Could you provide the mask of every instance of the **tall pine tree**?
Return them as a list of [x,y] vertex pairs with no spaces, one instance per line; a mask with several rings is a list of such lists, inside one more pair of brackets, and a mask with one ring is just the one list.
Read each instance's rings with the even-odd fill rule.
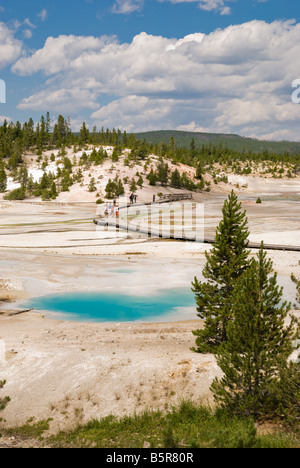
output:
[[0,168],[0,193],[4,193],[6,191],[7,185],[7,178],[6,173],[4,167]]
[[196,347],[192,350],[202,353],[215,353],[219,346],[223,343],[227,341],[227,324],[232,318],[232,301],[235,285],[237,280],[249,265],[248,257],[249,253],[247,249],[249,232],[247,226],[246,212],[241,212],[241,206],[233,190],[225,202],[223,209],[223,217],[217,229],[215,243],[210,253],[206,253],[207,262],[203,270],[203,275],[207,282],[199,282],[196,277],[192,284],[196,299],[198,315],[200,318],[205,320],[204,329],[194,331],[193,333],[196,337]]
[[244,273],[237,282],[233,299],[233,319],[227,326],[228,342],[218,349],[217,362],[224,374],[221,380],[215,379],[211,388],[214,394],[216,401],[229,410],[242,416],[251,416],[257,419],[272,412],[277,398],[274,389],[279,383],[279,377],[281,369],[287,366],[288,359],[293,350],[292,344],[296,333],[296,321],[292,318],[290,325],[285,324],[291,305],[282,301],[283,289],[278,286],[276,272],[274,275],[272,261],[268,260],[262,245],[256,259],[252,259],[250,266]]

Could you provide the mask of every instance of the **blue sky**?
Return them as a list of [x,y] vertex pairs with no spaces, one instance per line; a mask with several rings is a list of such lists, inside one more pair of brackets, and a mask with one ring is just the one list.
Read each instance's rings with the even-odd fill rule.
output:
[[44,0],[39,2],[22,0],[0,0],[0,79],[5,80],[7,88],[6,104],[0,103],[0,121],[6,119],[25,121],[31,116],[36,120],[49,110],[54,120],[59,113],[71,118],[73,129],[77,130],[83,120],[91,127],[117,127],[131,131],[159,129],[173,129],[235,133],[259,138],[300,140],[298,133],[300,106],[291,102],[292,82],[300,77],[300,17],[299,1],[292,0]]

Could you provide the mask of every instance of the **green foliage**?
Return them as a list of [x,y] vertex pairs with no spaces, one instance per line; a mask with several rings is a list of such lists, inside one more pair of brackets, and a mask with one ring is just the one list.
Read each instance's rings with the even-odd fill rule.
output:
[[122,147],[118,145],[119,146],[114,147],[112,155],[112,162],[118,162],[120,157],[122,153]]
[[62,115],[59,115],[58,118],[57,122],[54,126],[53,133],[51,139],[52,143],[58,148],[60,148],[64,145],[71,143],[72,139],[72,134],[70,126],[70,121],[65,119]]
[[27,421],[24,425],[14,429],[9,429],[5,431],[7,435],[15,436],[20,437],[26,439],[26,438],[30,439],[35,438],[41,438],[45,431],[48,431],[50,427],[49,423],[53,420],[50,418],[46,420],[39,421],[35,423],[32,418]]
[[90,133],[86,126],[86,124],[84,121],[80,130],[79,139],[79,144],[83,145],[89,142],[90,138]]
[[291,277],[291,279],[296,286],[297,292],[297,294],[296,299],[299,304],[300,304],[300,280],[296,278],[294,274],[292,274]]
[[161,183],[162,186],[166,186],[168,184],[169,176],[169,168],[168,163],[165,163],[162,161],[161,160],[157,166],[157,181]]
[[292,352],[292,343],[295,337],[295,322],[294,318],[289,325],[284,324],[290,309],[290,304],[282,301],[283,291],[277,284],[277,275],[270,276],[273,272],[273,264],[266,256],[262,245],[256,259],[252,259],[250,265],[238,279],[232,296],[232,307],[233,319],[227,325],[227,342],[217,349],[217,362],[224,375],[221,380],[215,379],[211,388],[218,403],[232,413],[257,419],[272,414],[278,403],[275,389],[278,388],[279,376],[282,369],[286,369],[288,359]]
[[4,193],[6,191],[7,185],[7,178],[6,173],[4,168],[2,167],[0,170],[0,193]]
[[[12,400],[9,399],[11,398],[7,396],[5,397],[0,397],[0,411],[2,411],[6,408],[7,404]],[[0,381],[0,389],[1,391],[4,387],[6,383],[6,380],[2,381]]]
[[147,176],[147,178],[149,182],[150,186],[156,186],[156,184],[158,180],[156,173],[153,168],[152,166],[150,172]]
[[256,204],[261,204],[262,202],[261,198],[259,196],[256,201]]
[[57,188],[55,183],[54,180],[51,186],[50,193],[51,200],[52,199],[56,199],[58,195]]
[[135,179],[132,179],[130,187],[130,191],[133,193],[136,193],[138,188],[136,183]]
[[124,195],[125,191],[122,181],[116,176],[114,180],[109,179],[108,184],[107,184],[105,189],[107,198],[110,199]]
[[300,154],[300,146],[299,142],[291,142],[285,141],[281,142],[263,141],[255,139],[242,137],[235,135],[196,132],[174,131],[172,130],[168,131],[155,131],[135,133],[135,137],[139,140],[145,140],[150,144],[158,146],[163,144],[167,146],[173,138],[173,149],[176,144],[175,151],[182,148],[191,148],[191,141],[194,140],[194,145],[197,151],[203,147],[211,148],[213,154],[213,148],[216,148],[216,154],[220,147],[232,153],[239,152],[244,156],[262,154],[265,159],[272,158],[274,154],[288,157],[291,155]]
[[141,189],[143,187],[143,183],[144,183],[142,176],[139,176],[137,183],[137,184]]
[[172,173],[171,175],[170,186],[174,188],[181,188],[182,184],[181,183],[181,177],[179,172],[178,169],[175,169]]
[[196,166],[196,179],[201,180],[203,179],[204,172],[203,165],[201,162],[198,162]]
[[182,176],[181,177],[181,186],[186,189],[190,191],[193,191],[197,189],[197,187],[193,181],[187,176],[186,172],[183,172]]
[[235,448],[242,449],[257,448],[261,448],[261,442],[257,435],[257,430],[253,421],[249,419],[249,422],[239,429],[233,433],[227,428],[223,428],[218,430],[214,440],[214,443],[217,448]]
[[185,400],[179,407],[174,407],[164,413],[160,411],[146,411],[137,415],[123,417],[119,419],[113,416],[109,416],[99,421],[95,420],[68,433],[61,433],[46,442],[55,447],[86,447],[109,448],[142,448],[147,440],[152,448],[243,448],[271,448],[296,447],[298,442],[294,436],[289,437],[281,433],[265,436],[259,436],[252,420],[235,417],[224,411],[215,411],[208,407],[195,405]]
[[136,161],[139,160],[146,160],[149,155],[149,148],[145,141],[139,142],[140,141],[136,141],[134,146],[131,152],[130,158]]
[[6,200],[11,201],[23,200],[26,198],[26,194],[24,188],[22,187],[20,188],[18,188],[10,192],[2,197]]
[[72,171],[73,165],[71,161],[68,157],[63,157],[63,161],[61,162],[63,162],[64,170],[69,172],[70,174]]
[[90,191],[88,192],[93,192],[97,191],[97,189],[95,183],[95,178],[91,178],[88,189]]
[[232,309],[232,302],[235,285],[237,280],[248,266],[248,258],[249,252],[247,249],[249,232],[247,226],[246,212],[241,212],[241,206],[233,190],[225,202],[223,209],[223,218],[218,226],[214,245],[210,253],[206,253],[206,258],[207,262],[202,273],[207,282],[199,282],[196,277],[193,284],[192,284],[196,299],[198,315],[200,318],[205,320],[205,325],[203,330],[197,330],[193,332],[196,337],[196,344],[197,348],[193,348],[194,351],[203,353],[210,352],[215,352],[221,344],[227,341],[227,325],[232,319],[233,314]]

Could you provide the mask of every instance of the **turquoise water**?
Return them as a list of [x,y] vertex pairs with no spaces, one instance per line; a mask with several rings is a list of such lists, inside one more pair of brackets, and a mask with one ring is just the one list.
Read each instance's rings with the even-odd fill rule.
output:
[[[67,320],[85,322],[115,322],[150,321],[168,319],[174,314],[174,318],[178,320],[185,320],[184,309],[189,308],[195,308],[195,301],[193,293],[188,288],[179,288],[160,291],[159,293],[147,296],[134,296],[123,294],[117,292],[109,293],[71,293],[47,296],[32,299],[26,304],[26,308],[31,308],[46,312],[48,317],[60,318]],[[196,312],[191,311],[195,319]]]

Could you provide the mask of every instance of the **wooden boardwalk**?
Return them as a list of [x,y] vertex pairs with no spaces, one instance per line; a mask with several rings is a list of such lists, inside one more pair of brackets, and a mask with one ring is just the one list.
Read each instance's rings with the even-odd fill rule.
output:
[[191,200],[193,199],[193,195],[190,193],[180,193],[176,194],[165,194],[161,196],[159,201],[158,203],[172,202],[179,201],[187,200]]
[[[195,242],[207,244],[214,244],[216,239],[205,237],[203,241],[195,240],[194,238],[186,236],[176,236],[171,234],[167,236],[161,232],[153,230],[154,229],[149,230],[142,228],[137,225],[136,228],[123,224],[114,219],[100,218],[102,219],[94,220],[94,224],[98,225],[110,227],[114,227],[117,229],[123,230],[127,232],[134,232],[147,235],[147,236],[152,237],[162,238],[186,242]],[[264,244],[265,250],[284,251],[300,252],[300,246],[296,246],[275,244]],[[248,247],[250,249],[260,249],[261,244],[259,243],[249,242]]]
[[[177,236],[170,233],[166,235],[160,230],[149,229],[141,227],[140,225],[132,226],[131,222],[129,227],[128,223],[124,224],[118,219],[114,218],[109,218],[101,217],[98,219],[94,219],[94,224],[105,227],[112,227],[129,232],[135,232],[146,235],[150,237],[153,237],[169,239],[186,242],[195,242],[207,244],[215,244],[215,239],[211,237],[205,237],[202,241],[196,240],[192,237],[186,236]],[[168,203],[174,201],[189,200],[193,199],[192,194],[172,194],[161,197],[160,199],[156,204]],[[274,244],[264,244],[265,250],[283,251],[300,252],[300,245],[298,246]],[[249,242],[248,247],[250,249],[260,249],[261,245],[260,243]],[[120,210],[133,206],[138,207],[140,204],[130,205],[131,204],[120,207]],[[148,206],[153,204],[150,202],[139,206]]]

